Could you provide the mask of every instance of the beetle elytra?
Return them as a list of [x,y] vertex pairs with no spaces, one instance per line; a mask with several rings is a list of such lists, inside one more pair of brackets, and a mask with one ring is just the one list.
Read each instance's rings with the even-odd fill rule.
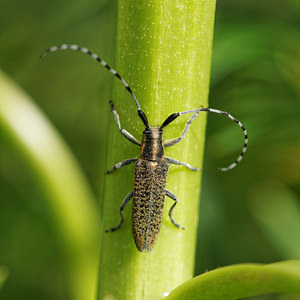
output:
[[[248,140],[247,131],[241,122],[228,113],[220,110],[209,108],[199,108],[186,111],[173,113],[164,121],[160,127],[153,127],[149,125],[146,115],[142,110],[132,90],[123,78],[103,60],[98,56],[86,48],[75,45],[64,44],[59,46],[54,46],[46,50],[41,56],[41,58],[51,52],[68,49],[82,52],[89,55],[120,80],[131,95],[137,108],[138,114],[145,127],[141,143],[131,134],[121,127],[119,116],[112,101],[110,101],[111,110],[120,133],[128,140],[132,143],[140,147],[140,158],[127,159],[116,164],[105,174],[110,174],[122,167],[135,162],[135,172],[134,189],[124,199],[121,205],[120,210],[121,221],[118,225],[105,232],[112,232],[120,228],[124,221],[123,210],[128,202],[133,198],[132,213],[132,231],[137,250],[150,252],[155,244],[161,226],[165,196],[171,198],[174,202],[170,209],[169,214],[170,219],[174,226],[184,229],[180,225],[175,222],[172,216],[173,211],[177,203],[177,199],[175,195],[166,189],[166,184],[169,164],[181,165],[193,171],[198,171],[200,170],[188,164],[172,158],[166,157],[163,150],[178,143],[183,139],[191,124],[201,111],[210,112],[225,115],[240,126],[243,132],[245,141],[242,151],[236,160],[227,167],[219,169],[223,171],[227,171],[235,167],[242,159],[247,149]],[[163,129],[182,114],[193,114],[187,122],[180,137],[174,138],[163,142]]]

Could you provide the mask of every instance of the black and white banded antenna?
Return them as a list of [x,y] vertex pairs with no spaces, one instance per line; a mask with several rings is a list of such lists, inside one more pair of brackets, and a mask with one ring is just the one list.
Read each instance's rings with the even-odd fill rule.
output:
[[194,113],[202,111],[210,112],[219,114],[224,115],[233,121],[238,124],[238,126],[242,129],[244,136],[244,143],[243,148],[240,154],[234,162],[228,166],[223,168],[218,168],[222,171],[227,171],[233,169],[243,158],[245,153],[246,153],[248,142],[248,136],[246,128],[243,125],[240,121],[227,112],[216,109],[209,108],[205,108],[201,107],[200,109],[197,109],[186,111],[179,113],[180,115],[190,113]]
[[63,45],[58,45],[51,47],[46,50],[41,54],[40,58],[44,58],[45,56],[51,52],[54,52],[60,50],[69,50],[78,51],[86,54],[90,56],[99,63],[103,66],[111,73],[120,80],[127,90],[131,95],[136,105],[138,110],[138,114],[146,127],[149,127],[148,121],[146,116],[142,110],[137,100],[137,99],[132,90],[125,80],[121,77],[117,71],[112,68],[103,60],[97,55],[88,49],[74,44],[61,44]]
[[[191,113],[195,113],[190,119],[187,124],[182,135],[180,139],[175,139],[164,145],[167,147],[179,142],[185,134],[192,122],[197,116],[201,111],[210,112],[220,114],[226,116],[236,123],[243,130],[244,138],[244,145],[242,150],[239,156],[233,163],[228,166],[223,168],[218,168],[222,171],[227,171],[232,169],[242,160],[247,149],[248,141],[248,137],[246,129],[240,121],[227,112],[211,108],[205,108],[201,107],[201,108],[171,114],[163,123],[160,128],[163,128],[174,120],[181,115]],[[118,72],[113,69],[103,60],[99,56],[92,52],[87,48],[72,44],[63,44],[59,46],[54,46],[49,48],[43,52],[40,58],[44,57],[51,52],[54,52],[60,50],[67,50],[67,49],[81,52],[87,54],[106,68],[106,69],[120,80],[131,95],[137,107],[139,117],[140,117],[146,127],[149,128],[148,120],[145,114],[142,110],[133,92],[125,80],[120,76]],[[112,109],[113,111],[113,106],[111,103]]]
[[176,138],[168,141],[164,143],[164,146],[167,147],[171,146],[180,142],[185,135],[194,119],[196,118],[201,111],[210,112],[219,114],[224,115],[233,121],[238,124],[238,126],[242,129],[244,136],[244,145],[242,150],[240,154],[236,160],[231,164],[229,166],[222,168],[218,168],[222,171],[227,171],[232,169],[242,160],[245,153],[247,149],[248,139],[248,137],[246,129],[240,121],[227,112],[211,108],[204,108],[202,107],[198,109],[194,109],[181,112],[177,112],[170,115],[163,123],[160,128],[163,128],[169,124],[177,118],[182,115],[185,114],[193,113],[193,114],[186,124],[186,125],[182,134],[180,138]]

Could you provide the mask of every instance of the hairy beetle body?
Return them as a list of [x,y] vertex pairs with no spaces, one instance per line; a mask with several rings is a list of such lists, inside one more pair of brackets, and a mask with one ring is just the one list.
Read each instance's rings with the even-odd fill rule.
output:
[[132,231],[135,243],[139,251],[143,251],[145,249],[149,252],[153,247],[161,227],[165,196],[167,175],[168,173],[169,163],[164,159],[157,161],[151,161],[140,159],[136,162],[135,169],[135,176],[133,196],[132,215]]
[[141,148],[140,159],[138,159],[135,165],[135,176],[133,196],[132,215],[132,231],[135,243],[139,251],[143,251],[145,249],[149,252],[153,247],[157,238],[161,226],[166,190],[166,183],[169,165],[168,161],[164,159],[164,148],[162,140],[162,129],[158,127],[149,127],[144,130]]

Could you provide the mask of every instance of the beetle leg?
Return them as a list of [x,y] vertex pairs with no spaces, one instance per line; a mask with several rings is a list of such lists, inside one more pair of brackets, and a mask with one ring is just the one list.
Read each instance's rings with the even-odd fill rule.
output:
[[165,158],[169,163],[177,165],[181,165],[184,166],[190,170],[195,171],[200,171],[200,168],[193,167],[189,164],[187,163],[181,162],[178,160],[172,158],[166,157]]
[[173,210],[175,207],[177,203],[177,198],[174,194],[167,190],[166,191],[166,195],[170,198],[175,201],[175,202],[170,209],[169,214],[169,218],[170,216],[171,221],[175,227],[176,226],[178,228],[184,229],[185,228],[181,226],[174,221],[172,216]]
[[122,203],[120,209],[120,213],[121,219],[120,223],[116,226],[107,230],[105,230],[106,233],[111,232],[113,232],[120,228],[120,227],[123,223],[124,221],[124,217],[122,212],[126,205],[132,197],[133,195],[133,191],[131,191],[125,198]]
[[135,159],[128,159],[120,162],[114,165],[112,169],[106,171],[105,174],[107,175],[112,173],[118,169],[122,167],[137,161],[136,157]]
[[135,145],[141,146],[141,143],[132,135],[126,130],[122,128],[121,127],[119,116],[119,115],[115,109],[114,106],[113,102],[110,99],[109,103],[110,103],[111,110],[114,116],[114,118],[119,130],[124,137],[132,143],[137,144]]
[[187,122],[182,133],[180,137],[169,140],[168,140],[163,143],[164,147],[167,147],[172,146],[178,143],[182,140],[189,128],[193,120],[198,116],[199,112],[200,111],[196,111]]

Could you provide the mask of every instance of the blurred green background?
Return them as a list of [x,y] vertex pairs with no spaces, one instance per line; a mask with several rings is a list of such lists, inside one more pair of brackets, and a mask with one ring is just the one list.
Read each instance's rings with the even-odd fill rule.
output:
[[[221,266],[244,262],[259,262],[264,263],[293,258],[300,258],[300,0],[274,0],[254,1],[220,0],[217,5],[211,80],[210,107],[226,110],[242,121],[249,133],[249,148],[244,160],[237,168],[227,173],[220,172],[217,168],[225,166],[237,157],[243,143],[242,134],[230,121],[217,115],[209,115],[199,223],[199,234],[195,274]],[[46,62],[38,59],[40,54],[50,46],[63,43],[76,43],[87,47],[97,53],[113,66],[114,58],[117,1],[56,0],[50,1],[0,0],[0,58],[1,68],[32,97],[62,135],[76,157],[95,194],[99,200],[96,204],[101,209],[102,184],[104,179],[106,146],[109,111],[108,101],[111,95],[112,76],[86,57],[69,52],[48,56]],[[9,277],[0,292],[0,300],[27,299],[70,299],[64,255],[48,206],[45,194],[35,176],[1,128],[0,137],[0,264],[9,270]],[[276,299],[272,296],[263,299]]]

